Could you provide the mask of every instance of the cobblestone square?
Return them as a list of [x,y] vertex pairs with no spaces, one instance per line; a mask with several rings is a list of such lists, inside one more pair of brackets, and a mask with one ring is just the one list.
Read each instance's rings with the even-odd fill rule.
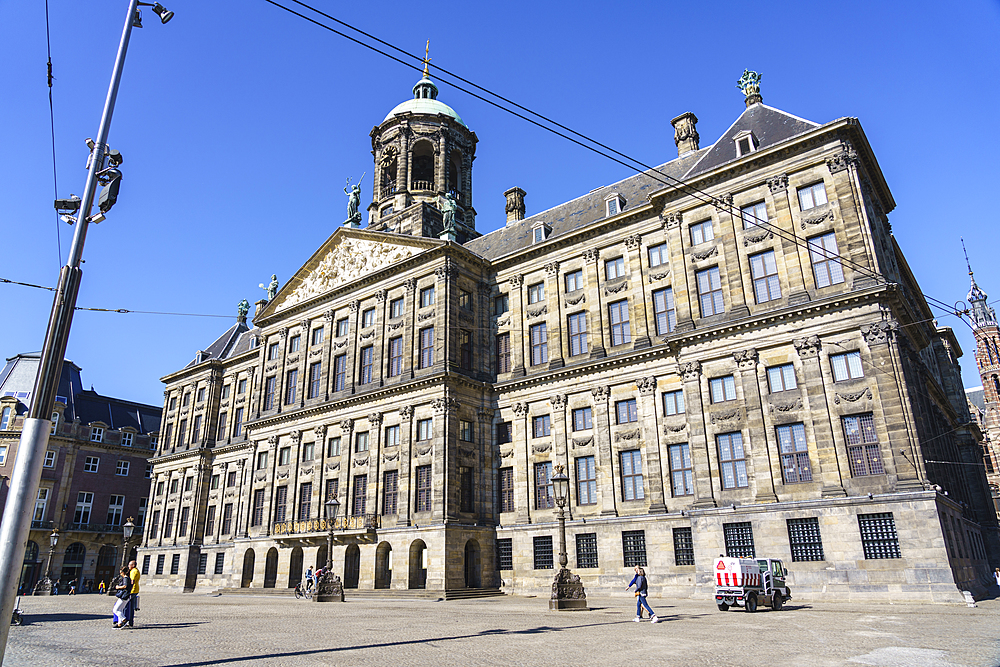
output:
[[590,612],[549,612],[543,598],[509,597],[447,602],[368,599],[353,594],[344,604],[318,604],[281,596],[222,596],[151,592],[143,594],[135,629],[113,630],[110,621],[111,598],[97,595],[21,598],[27,624],[12,628],[4,667],[76,666],[195,667],[214,665],[540,665],[611,665],[642,664],[740,667],[760,664],[772,667],[877,665],[887,667],[994,667],[1000,663],[1000,600],[987,600],[975,608],[941,605],[863,605],[792,601],[782,612],[762,610],[751,616],[738,609],[720,613],[711,602],[650,598],[661,624],[635,623],[633,597],[592,598]]

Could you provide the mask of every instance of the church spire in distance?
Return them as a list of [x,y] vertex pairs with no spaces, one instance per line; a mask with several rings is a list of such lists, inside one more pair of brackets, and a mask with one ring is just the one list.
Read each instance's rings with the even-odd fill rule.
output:
[[976,283],[969,259],[964,244],[964,239],[962,239],[962,245],[966,260],[971,283],[971,287],[967,297],[970,305],[970,312],[973,328],[978,328],[991,325],[996,326],[997,322],[995,311],[987,303],[987,295]]

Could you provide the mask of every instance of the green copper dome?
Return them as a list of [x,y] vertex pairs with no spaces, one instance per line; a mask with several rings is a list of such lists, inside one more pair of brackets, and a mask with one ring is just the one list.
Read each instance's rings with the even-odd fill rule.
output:
[[449,106],[437,100],[438,89],[426,73],[413,87],[414,98],[406,101],[393,108],[385,118],[383,123],[396,116],[408,113],[430,115],[442,114],[450,117],[463,126],[467,127],[458,114]]

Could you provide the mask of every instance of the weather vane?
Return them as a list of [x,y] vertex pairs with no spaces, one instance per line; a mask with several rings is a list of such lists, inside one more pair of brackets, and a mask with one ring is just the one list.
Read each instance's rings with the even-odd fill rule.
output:
[[422,61],[424,64],[424,68],[423,72],[424,76],[429,76],[429,64],[431,60],[429,56],[429,38],[426,43],[425,52],[425,57]]

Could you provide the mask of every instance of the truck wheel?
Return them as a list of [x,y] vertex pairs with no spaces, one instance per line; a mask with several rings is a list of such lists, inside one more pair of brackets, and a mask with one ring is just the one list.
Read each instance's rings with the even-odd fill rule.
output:
[[722,603],[718,603],[718,608],[719,610],[724,612],[729,610],[729,605],[724,602],[720,602]]
[[745,603],[745,611],[748,613],[754,613],[757,609],[757,598],[755,595],[751,595],[746,598]]
[[780,592],[775,591],[772,597],[772,602],[771,607],[773,611],[781,611],[783,604],[783,597]]

